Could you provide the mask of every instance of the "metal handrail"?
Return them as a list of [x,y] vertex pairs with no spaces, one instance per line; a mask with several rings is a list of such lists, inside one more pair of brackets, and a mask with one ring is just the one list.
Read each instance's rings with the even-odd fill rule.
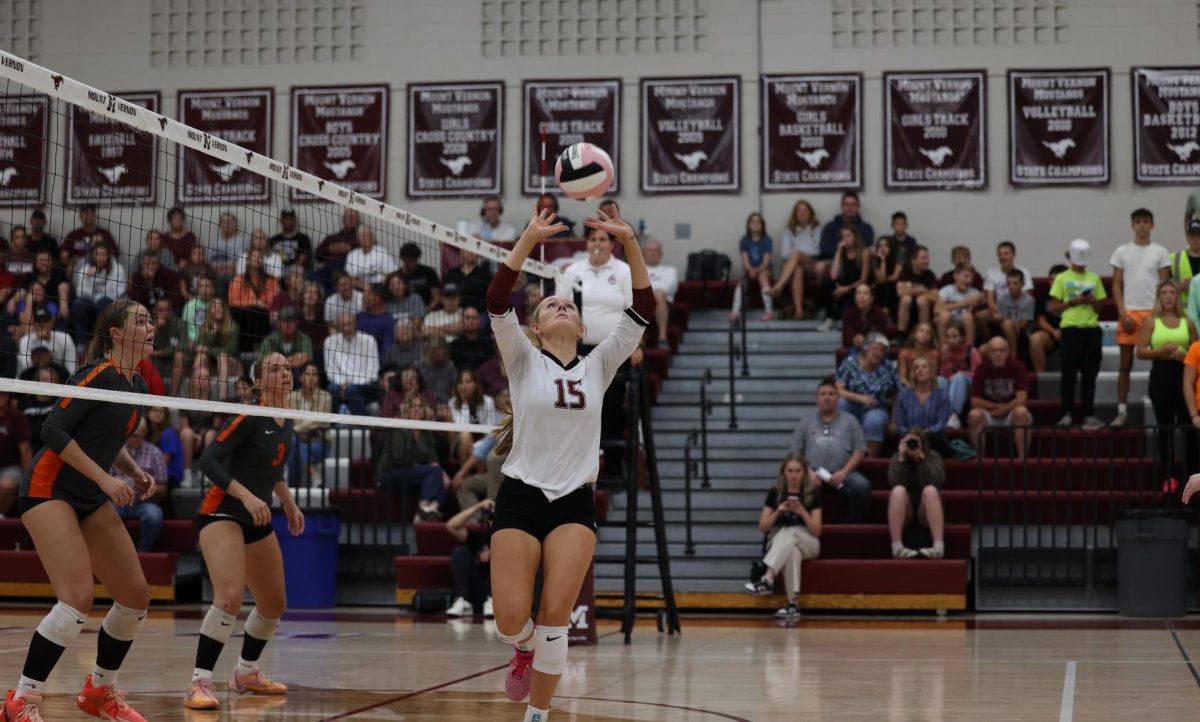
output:
[[692,447],[698,443],[699,432],[695,428],[687,434],[684,450],[685,516],[685,555],[694,555],[695,549],[693,538],[692,507],[692,480],[695,470],[691,454]]
[[713,379],[711,370],[706,370],[700,384],[700,422],[701,458],[703,474],[701,486],[706,489],[711,487],[709,468],[707,417],[712,413],[713,405],[708,399],[706,389]]
[[728,340],[728,370],[729,392],[729,423],[728,428],[733,429],[738,428],[736,413],[736,403],[735,357],[740,353],[735,344],[735,331],[739,322],[736,320],[729,325]]

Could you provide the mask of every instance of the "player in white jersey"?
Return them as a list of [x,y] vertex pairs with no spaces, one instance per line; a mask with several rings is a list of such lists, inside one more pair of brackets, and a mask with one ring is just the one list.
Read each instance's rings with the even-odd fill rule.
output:
[[[529,323],[540,344],[540,351],[522,333],[508,298],[521,266],[536,244],[564,230],[550,211],[536,213],[488,289],[488,306],[497,343],[509,378],[513,412],[513,446],[503,468],[505,477],[497,495],[493,529],[491,574],[496,625],[500,639],[516,647],[505,686],[509,698],[518,701],[530,695],[524,722],[546,722],[553,693],[565,666],[570,615],[591,562],[596,544],[593,482],[597,479],[602,399],[618,368],[636,349],[656,306],[648,272],[633,229],[614,210],[611,216],[599,212],[583,224],[606,231],[622,241],[632,277],[633,302],[610,335],[586,356],[578,357],[577,346],[586,331],[572,299],[553,295],[541,301]],[[530,619],[535,579],[540,565],[544,573],[537,623]]]

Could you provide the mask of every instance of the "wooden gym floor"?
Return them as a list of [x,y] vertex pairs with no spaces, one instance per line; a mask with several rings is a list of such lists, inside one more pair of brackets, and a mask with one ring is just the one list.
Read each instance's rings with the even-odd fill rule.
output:
[[[1200,659],[1200,620],[1134,621],[1102,616],[962,616],[940,621],[805,617],[796,627],[781,627],[772,620],[685,618],[682,637],[662,637],[650,621],[636,629],[632,646],[624,646],[614,622],[601,621],[599,646],[572,649],[552,715],[553,722],[630,720],[675,722],[863,720],[892,722],[924,720],[1109,720],[1149,722],[1193,721],[1200,707],[1200,676],[1190,660]],[[224,708],[218,713],[187,713],[179,704],[192,668],[200,608],[154,610],[120,676],[131,702],[148,720],[321,722],[335,720],[517,722],[525,707],[504,698],[502,684],[508,652],[495,638],[491,623],[397,616],[391,609],[290,614],[264,656],[264,671],[293,687],[287,698],[231,698],[223,691]],[[50,681],[44,713],[48,720],[88,719],[73,706],[73,697],[94,659],[95,634],[104,608],[99,606],[78,643],[67,651]],[[29,636],[45,608],[21,607],[0,609],[0,685],[16,684]],[[242,643],[235,636],[218,665],[218,682],[225,682]]]

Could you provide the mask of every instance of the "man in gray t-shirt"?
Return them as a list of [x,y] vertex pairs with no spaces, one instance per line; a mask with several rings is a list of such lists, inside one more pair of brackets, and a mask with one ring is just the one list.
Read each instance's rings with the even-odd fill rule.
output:
[[1032,295],[1025,291],[1023,287],[1024,278],[1020,270],[1014,268],[1006,275],[1006,286],[1002,289],[997,289],[995,300],[996,310],[992,317],[992,321],[998,324],[1009,343],[1011,350],[1024,349],[1027,345],[1027,338],[1034,328],[1036,302]]
[[839,412],[837,388],[833,380],[824,380],[819,386],[817,392],[817,414],[801,420],[793,436],[790,450],[804,455],[814,470],[824,469],[831,475],[825,482],[825,490],[839,493],[845,496],[848,504],[846,523],[867,523],[869,511],[871,483],[856,469],[866,454],[866,442],[862,427],[853,416]]

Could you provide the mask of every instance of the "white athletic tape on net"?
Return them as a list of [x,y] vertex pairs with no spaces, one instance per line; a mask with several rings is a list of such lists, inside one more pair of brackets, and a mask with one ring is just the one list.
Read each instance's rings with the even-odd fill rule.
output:
[[0,392],[54,396],[145,406],[160,406],[173,409],[232,415],[265,416],[375,428],[406,429],[474,433],[490,433],[495,427],[481,424],[466,424],[368,416],[346,415],[224,402],[206,402],[190,399],[100,389],[68,385],[0,378]]
[[[0,76],[47,95],[73,104],[92,112],[118,121],[154,136],[163,138],[315,196],[356,210],[360,213],[401,226],[421,236],[465,250],[471,251],[484,258],[502,263],[508,258],[510,251],[458,232],[455,227],[435,223],[385,202],[375,200],[332,182],[317,177],[276,160],[207,134],[159,114],[4,51],[0,49]],[[551,264],[528,259],[523,266],[524,270],[541,277],[559,279],[563,273]]]

